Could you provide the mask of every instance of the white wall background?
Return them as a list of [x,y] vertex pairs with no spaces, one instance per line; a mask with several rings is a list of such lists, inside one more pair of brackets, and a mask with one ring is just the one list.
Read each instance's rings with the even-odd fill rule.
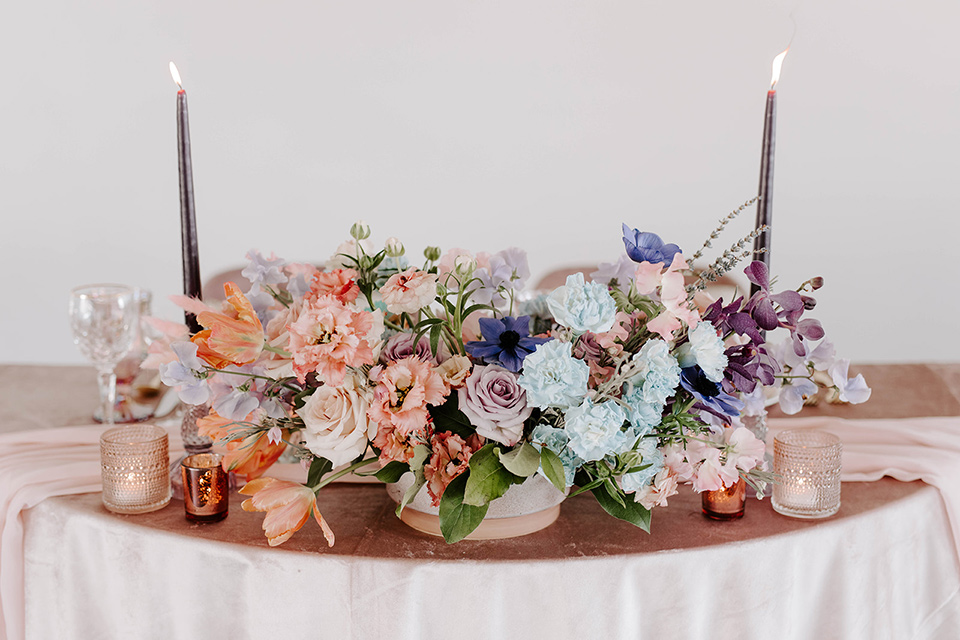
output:
[[[611,260],[620,253],[619,222],[653,231],[693,252],[721,217],[756,192],[763,108],[772,58],[793,39],[781,81],[774,209],[773,266],[785,286],[819,274],[827,278],[817,314],[844,354],[859,362],[960,361],[958,274],[960,103],[959,3],[954,0],[877,0],[696,2],[517,0],[502,2],[463,1],[171,0],[150,2],[39,0],[5,3],[0,22],[0,196],[2,256],[6,264],[0,321],[0,362],[82,362],[70,339],[65,308],[70,287],[89,282],[118,281],[153,289],[157,314],[177,318],[176,308],[162,298],[181,289],[174,87],[166,63],[176,60],[189,92],[202,271],[207,276],[239,264],[251,246],[295,260],[322,260],[332,252],[357,217],[372,222],[378,242],[394,234],[418,253],[426,244],[494,251],[513,245],[527,246],[535,276],[562,264]],[[732,242],[752,227],[752,210],[724,238]]]

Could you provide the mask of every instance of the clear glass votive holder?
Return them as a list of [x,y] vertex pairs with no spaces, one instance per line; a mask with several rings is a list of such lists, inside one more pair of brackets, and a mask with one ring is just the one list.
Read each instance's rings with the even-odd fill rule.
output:
[[122,514],[141,514],[161,509],[169,503],[171,496],[169,477],[169,454],[167,433],[163,428],[147,424],[134,424],[109,429],[102,434],[100,440],[101,458],[102,502],[109,511]]
[[807,429],[793,429],[780,432],[774,437],[774,472],[781,477],[773,487],[772,504],[775,511],[784,515],[799,518],[824,518],[835,514],[840,508],[842,443],[836,435],[823,431]]
[[185,517],[190,521],[203,523],[220,521],[227,517],[229,501],[228,472],[222,468],[222,458],[220,454],[203,453],[186,456],[181,463],[182,482],[184,498]]

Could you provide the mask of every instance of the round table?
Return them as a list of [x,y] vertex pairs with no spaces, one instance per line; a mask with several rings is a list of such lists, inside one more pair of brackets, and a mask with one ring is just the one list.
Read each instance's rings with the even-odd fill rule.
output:
[[651,535],[606,515],[590,495],[577,496],[564,503],[559,521],[544,531],[505,541],[466,541],[453,545],[410,529],[396,518],[393,505],[380,485],[334,484],[320,493],[318,506],[337,534],[336,546],[329,549],[312,519],[282,547],[270,548],[260,529],[263,515],[243,512],[234,493],[228,519],[205,526],[186,522],[179,500],[152,514],[122,517],[104,510],[98,494],[51,498],[25,513],[27,629],[29,638],[78,637],[193,638],[501,638],[942,638],[960,629],[960,581],[955,550],[939,491],[920,482],[844,483],[842,508],[835,517],[818,521],[790,519],[774,512],[768,501],[749,500],[744,519],[720,523],[701,516],[698,497],[685,491],[654,512]]

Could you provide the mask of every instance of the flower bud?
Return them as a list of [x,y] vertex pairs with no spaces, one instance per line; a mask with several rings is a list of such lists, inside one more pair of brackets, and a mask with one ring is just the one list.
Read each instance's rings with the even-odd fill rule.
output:
[[389,237],[385,243],[385,249],[386,255],[393,258],[397,258],[401,256],[405,253],[405,246],[395,237]]
[[441,251],[439,247],[431,246],[427,246],[424,251],[424,255],[427,260],[434,262],[440,259],[441,255]]
[[455,261],[455,271],[458,275],[469,276],[476,268],[476,261],[471,255],[459,255]]
[[350,234],[355,240],[359,241],[367,238],[370,236],[371,230],[369,224],[362,220],[354,223],[351,227]]
[[816,290],[822,287],[824,283],[824,279],[818,276],[811,279],[810,283],[813,290]]

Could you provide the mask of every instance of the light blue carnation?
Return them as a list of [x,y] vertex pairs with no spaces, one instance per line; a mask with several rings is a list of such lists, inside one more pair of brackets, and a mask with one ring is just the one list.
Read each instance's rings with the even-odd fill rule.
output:
[[[569,438],[564,430],[553,427],[542,422],[534,428],[530,437],[532,445],[539,450],[543,445],[557,454],[564,468],[565,483],[568,487],[573,485],[576,471],[585,462],[570,450],[568,446]],[[538,472],[542,474],[542,469]]]
[[627,405],[626,411],[628,419],[637,437],[646,435],[655,427],[661,423],[664,403],[658,402],[647,402],[644,398],[642,379],[640,384],[631,385],[629,389],[622,397],[623,402]]
[[565,429],[570,440],[568,446],[575,454],[587,462],[600,460],[607,455],[619,453],[628,443],[628,435],[621,429],[626,419],[625,411],[615,402],[611,401],[595,404],[588,398],[580,406],[569,409],[565,412]]
[[680,384],[680,376],[681,370],[676,358],[670,354],[669,346],[665,341],[657,339],[647,341],[635,357],[641,364],[638,377],[634,379],[633,384],[640,384],[642,391],[642,398],[644,402],[663,405]]
[[590,331],[596,333],[609,331],[613,326],[617,311],[616,304],[605,285],[595,282],[585,283],[583,273],[577,273],[567,277],[565,286],[558,287],[547,298],[548,307],[558,323],[579,333]]
[[579,405],[586,395],[589,372],[589,367],[585,362],[573,357],[571,343],[553,340],[538,346],[536,350],[525,358],[523,364],[523,371],[519,379],[520,386],[526,390],[528,403],[543,409],[551,406],[563,409]]
[[684,343],[677,351],[677,357],[681,367],[686,368],[699,365],[709,380],[716,383],[722,382],[728,362],[723,341],[712,324],[707,321],[701,321],[688,335],[688,342]]
[[632,493],[649,484],[664,465],[664,457],[658,446],[655,438],[644,438],[635,449],[642,455],[641,461],[637,466],[648,464],[647,468],[628,474],[624,474],[621,478],[621,486],[626,493]]

